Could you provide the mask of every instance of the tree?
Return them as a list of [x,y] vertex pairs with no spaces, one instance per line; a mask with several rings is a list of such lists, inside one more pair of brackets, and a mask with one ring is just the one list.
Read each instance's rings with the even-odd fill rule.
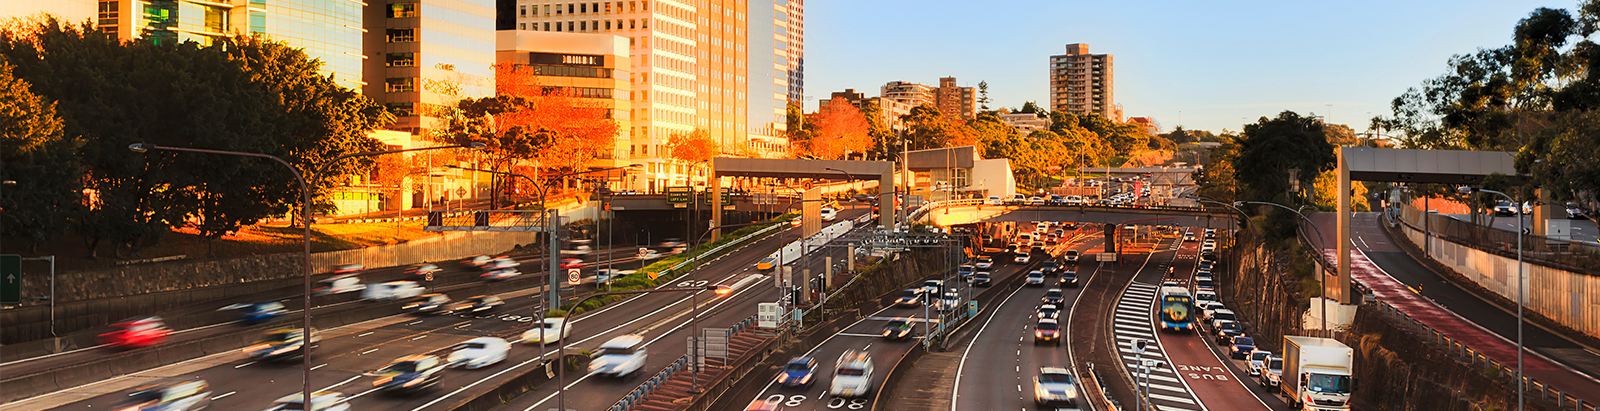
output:
[[892,146],[896,136],[895,132],[888,127],[883,121],[885,117],[877,99],[864,100],[860,112],[867,120],[869,129],[868,134],[872,141],[871,146],[867,151],[866,160],[886,160],[892,157],[889,153],[893,151]]
[[714,158],[721,152],[721,148],[716,140],[710,137],[709,132],[703,129],[697,128],[688,132],[677,132],[670,134],[666,146],[669,158],[684,165],[691,171]]
[[928,104],[924,104],[914,108],[906,115],[902,116],[902,121],[906,124],[905,141],[906,149],[912,151],[946,147],[952,147],[972,145],[977,142],[958,125],[953,124],[943,117],[938,109]]
[[497,95],[519,96],[526,103],[496,119],[505,123],[506,128],[521,127],[525,130],[537,130],[545,132],[550,136],[549,144],[541,147],[535,166],[572,171],[582,168],[602,153],[609,153],[614,147],[615,140],[621,130],[619,123],[612,118],[610,109],[604,106],[600,101],[579,96],[573,88],[549,86],[539,80],[540,72],[535,68],[509,63],[499,63],[494,66]]
[[988,105],[991,101],[989,97],[989,87],[986,81],[981,81],[978,85],[979,97],[977,101],[979,105],[980,110],[986,111],[990,110]]
[[1291,111],[1285,111],[1272,119],[1262,117],[1257,123],[1246,125],[1242,138],[1239,142],[1239,154],[1233,165],[1235,169],[1233,177],[1241,186],[1240,198],[1257,201],[1276,201],[1287,196],[1291,183],[1288,169],[1298,169],[1297,179],[1301,187],[1311,188],[1317,174],[1334,169],[1335,163],[1334,146],[1328,143],[1321,123]]
[[1032,101],[1027,101],[1020,109],[1015,112],[1022,113],[1037,113],[1042,114],[1046,111],[1039,107]]
[[836,97],[823,106],[813,117],[812,123],[816,124],[817,134],[810,141],[803,145],[805,151],[815,158],[822,159],[840,159],[851,153],[863,153],[869,149],[873,142],[869,135],[871,125],[865,116],[844,97]]
[[0,59],[0,146],[7,148],[0,151],[0,180],[16,182],[3,188],[5,195],[0,197],[0,229],[6,239],[18,241],[32,249],[68,230],[70,226],[66,217],[79,206],[82,186],[81,165],[74,153],[82,143],[76,138],[62,135],[63,121],[57,116],[55,103],[47,102],[29,90],[31,85],[26,81],[14,78],[10,64]]
[[1236,171],[1234,167],[1234,163],[1240,155],[1239,146],[1230,139],[1219,146],[1209,150],[1208,156],[1209,160],[1196,176],[1197,194],[1220,202],[1231,203],[1240,199],[1237,193]]
[[803,148],[807,146],[813,136],[812,130],[808,126],[806,119],[801,107],[793,102],[787,105],[786,114],[786,132],[789,142],[791,150],[796,156],[803,152]]
[[1323,128],[1326,135],[1325,139],[1331,144],[1338,147],[1354,146],[1360,143],[1354,132],[1349,126],[1341,124],[1325,124]]

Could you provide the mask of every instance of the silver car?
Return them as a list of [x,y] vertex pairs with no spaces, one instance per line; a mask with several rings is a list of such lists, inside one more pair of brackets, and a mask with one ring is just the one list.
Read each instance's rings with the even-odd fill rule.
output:
[[1039,375],[1034,378],[1034,391],[1036,404],[1042,406],[1075,406],[1078,396],[1075,380],[1069,372],[1063,367],[1041,367]]
[[1252,376],[1260,376],[1267,365],[1267,361],[1271,358],[1272,352],[1260,349],[1253,351],[1248,355],[1249,367],[1248,373]]

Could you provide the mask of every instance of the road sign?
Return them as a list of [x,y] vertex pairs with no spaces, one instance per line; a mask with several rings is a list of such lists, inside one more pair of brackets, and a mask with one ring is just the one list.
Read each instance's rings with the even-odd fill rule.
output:
[[1109,252],[1104,252],[1096,254],[1096,261],[1105,262],[1113,262],[1117,260],[1117,254]]
[[569,283],[575,285],[580,283],[581,279],[581,269],[577,268],[568,268],[568,275]]
[[690,201],[691,188],[687,186],[676,186],[672,187],[666,187],[667,201],[670,204],[688,204]]
[[0,254],[0,303],[7,304],[16,304],[21,302],[21,287],[22,281],[21,256],[16,254]]

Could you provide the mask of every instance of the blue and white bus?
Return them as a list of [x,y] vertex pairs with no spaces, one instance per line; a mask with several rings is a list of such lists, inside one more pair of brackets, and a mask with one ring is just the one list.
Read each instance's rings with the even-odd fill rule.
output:
[[1158,314],[1162,331],[1193,331],[1195,326],[1193,311],[1193,298],[1187,290],[1181,287],[1167,286],[1161,288],[1158,302],[1160,310]]

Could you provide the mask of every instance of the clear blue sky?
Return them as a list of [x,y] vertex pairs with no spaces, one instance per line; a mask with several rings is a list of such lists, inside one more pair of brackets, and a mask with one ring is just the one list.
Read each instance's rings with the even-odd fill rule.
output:
[[1092,53],[1112,53],[1115,60],[1115,98],[1129,116],[1154,117],[1166,132],[1181,123],[1187,128],[1214,131],[1241,129],[1241,124],[1286,110],[1329,116],[1329,121],[1364,131],[1371,116],[1389,113],[1389,102],[1408,88],[1444,73],[1449,56],[1510,44],[1514,24],[1539,6],[1572,10],[1578,0],[1404,0],[1308,2],[1292,1],[1076,1],[812,0],[805,3],[805,91],[807,112],[833,92],[852,88],[874,97],[884,83],[898,79],[936,86],[939,77],[954,76],[965,87],[988,81],[992,107],[1019,107],[1026,101],[1045,103],[1048,98],[1048,55],[1063,54],[1065,43],[1088,43]]

